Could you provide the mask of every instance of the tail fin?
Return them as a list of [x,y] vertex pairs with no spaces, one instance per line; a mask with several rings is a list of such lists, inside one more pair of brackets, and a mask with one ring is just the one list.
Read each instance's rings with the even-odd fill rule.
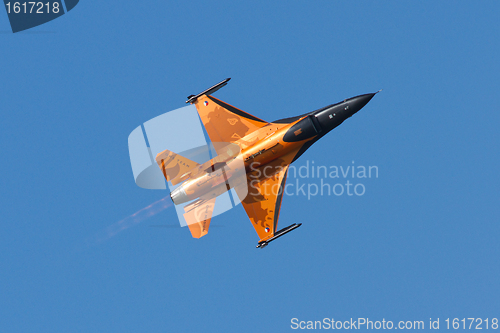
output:
[[168,150],[164,150],[164,151],[158,154],[156,158],[156,162],[157,162],[164,175],[166,180],[172,182],[173,186],[174,185],[189,178],[189,171],[198,166],[199,164],[195,162],[173,152]]

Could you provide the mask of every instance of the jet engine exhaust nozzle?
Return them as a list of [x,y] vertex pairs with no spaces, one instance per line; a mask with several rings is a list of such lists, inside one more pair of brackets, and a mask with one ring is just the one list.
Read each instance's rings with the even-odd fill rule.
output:
[[172,200],[175,205],[179,205],[179,204],[187,202],[189,200],[182,186],[180,186],[170,193],[170,196]]

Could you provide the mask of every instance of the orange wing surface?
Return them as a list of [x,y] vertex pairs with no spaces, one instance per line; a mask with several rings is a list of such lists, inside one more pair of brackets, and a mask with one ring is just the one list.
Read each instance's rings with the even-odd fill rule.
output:
[[187,158],[177,154],[168,150],[165,150],[157,155],[156,160],[165,177],[167,181],[170,181],[174,185],[188,178],[189,177],[188,172],[198,166],[199,164]]
[[277,230],[278,221],[282,198],[285,187],[288,167],[297,152],[293,152],[282,157],[268,164],[264,167],[251,172],[247,174],[248,184],[248,196],[241,202],[261,241],[272,238]]
[[201,199],[192,203],[184,208],[186,212],[184,215],[189,228],[194,238],[200,238],[208,233],[209,228],[212,215],[215,205],[216,197],[205,200]]
[[[195,103],[198,113],[205,128],[212,142],[225,142],[238,144],[238,140],[264,126],[268,125],[268,122],[258,118],[228,104],[209,95],[204,95],[197,99]],[[219,153],[217,147],[214,148]]]

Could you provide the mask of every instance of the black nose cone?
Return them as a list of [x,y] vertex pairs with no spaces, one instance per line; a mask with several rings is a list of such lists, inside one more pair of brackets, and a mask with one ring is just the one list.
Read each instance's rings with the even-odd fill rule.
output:
[[354,97],[351,98],[345,101],[348,106],[347,112],[351,115],[355,114],[357,112],[363,108],[373,97],[377,93],[371,93],[367,94],[361,95]]
[[323,135],[334,128],[340,125],[344,121],[356,113],[364,107],[373,97],[377,93],[371,93],[367,94],[361,95],[347,99],[342,102],[328,106],[315,112],[314,115],[322,129]]

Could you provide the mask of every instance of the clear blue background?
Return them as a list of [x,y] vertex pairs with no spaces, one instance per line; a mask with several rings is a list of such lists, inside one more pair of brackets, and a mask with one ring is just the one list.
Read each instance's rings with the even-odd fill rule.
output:
[[[499,123],[500,2],[494,1],[383,1],[184,2],[82,1],[68,14],[24,33],[11,34],[6,12],[0,11],[0,80],[1,138],[0,332],[265,332],[290,331],[290,319],[313,320],[367,317],[373,320],[425,320],[452,317],[500,318]],[[268,121],[307,112],[352,96],[384,89],[361,111],[308,150],[297,163],[297,167],[309,161],[324,165],[378,165],[380,178],[367,181],[365,196],[284,197],[279,226],[302,222],[303,226],[261,250],[254,249],[258,238],[241,206],[213,219],[210,234],[199,240],[192,239],[188,229],[150,226],[177,223],[173,207],[101,243],[89,245],[88,238],[168,194],[164,191],[143,190],[135,185],[128,156],[127,137],[135,127],[159,114],[183,106],[187,95],[197,93],[228,76],[234,79],[214,96]]]

